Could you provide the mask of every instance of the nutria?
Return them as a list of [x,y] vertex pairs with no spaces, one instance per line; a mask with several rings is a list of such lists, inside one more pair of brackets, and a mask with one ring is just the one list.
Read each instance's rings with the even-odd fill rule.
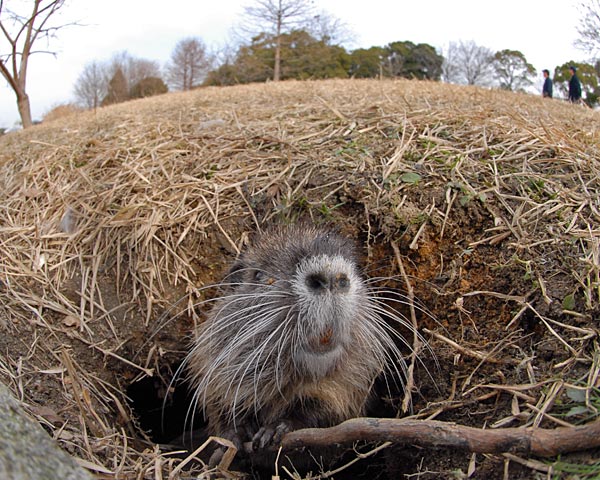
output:
[[398,371],[404,367],[402,357],[392,338],[395,332],[382,317],[388,316],[405,323],[393,308],[390,314],[360,271],[353,242],[327,228],[301,225],[277,228],[260,236],[234,263],[221,285],[222,293],[215,301],[206,321],[198,328],[190,351],[185,361],[194,394],[193,407],[203,411],[208,421],[208,434],[231,439],[239,446],[250,441],[256,450],[278,443],[287,431],[307,427],[326,427],[363,414],[375,379],[387,368]]

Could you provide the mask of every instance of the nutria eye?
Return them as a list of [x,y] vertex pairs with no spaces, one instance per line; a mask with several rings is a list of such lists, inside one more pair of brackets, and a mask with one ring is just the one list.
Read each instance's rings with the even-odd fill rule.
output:
[[254,272],[254,278],[255,282],[264,284],[268,285],[272,285],[275,281],[273,277],[271,277],[266,273],[264,271],[258,270]]
[[349,288],[350,284],[350,281],[348,277],[344,274],[341,274],[336,277],[337,287],[341,289],[345,289]]
[[263,271],[257,270],[254,273],[254,280],[256,280],[258,282],[262,282],[266,280],[267,278],[267,276]]

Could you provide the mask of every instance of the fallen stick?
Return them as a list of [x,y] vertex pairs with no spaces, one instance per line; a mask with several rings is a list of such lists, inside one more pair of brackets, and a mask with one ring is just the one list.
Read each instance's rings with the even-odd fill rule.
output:
[[312,446],[326,446],[336,444],[346,444],[358,441],[389,441],[399,444],[413,445],[426,448],[437,447],[457,448],[476,453],[514,453],[541,456],[553,456],[564,453],[600,447],[600,419],[582,426],[547,429],[529,427],[525,428],[482,429],[438,421],[428,420],[365,418],[355,418],[329,428],[312,428],[297,430],[286,434],[282,441],[282,446],[289,449]]

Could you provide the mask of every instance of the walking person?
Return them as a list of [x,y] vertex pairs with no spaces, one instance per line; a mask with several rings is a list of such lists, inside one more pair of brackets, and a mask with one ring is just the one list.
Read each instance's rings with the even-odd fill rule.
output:
[[569,69],[571,77],[569,81],[569,87],[568,91],[569,101],[573,103],[580,103],[582,94],[581,84],[579,79],[576,73],[576,66],[570,66]]
[[553,96],[553,83],[550,77],[549,76],[549,69],[545,69],[541,72],[543,72],[544,82],[543,84],[542,95],[545,98],[552,98]]

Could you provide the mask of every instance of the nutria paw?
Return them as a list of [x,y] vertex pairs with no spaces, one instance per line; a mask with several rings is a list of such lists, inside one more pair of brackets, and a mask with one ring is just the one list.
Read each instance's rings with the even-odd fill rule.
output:
[[282,420],[279,424],[262,426],[254,436],[252,440],[252,447],[254,451],[261,450],[269,446],[279,446],[285,434],[293,430],[292,423],[286,420]]

